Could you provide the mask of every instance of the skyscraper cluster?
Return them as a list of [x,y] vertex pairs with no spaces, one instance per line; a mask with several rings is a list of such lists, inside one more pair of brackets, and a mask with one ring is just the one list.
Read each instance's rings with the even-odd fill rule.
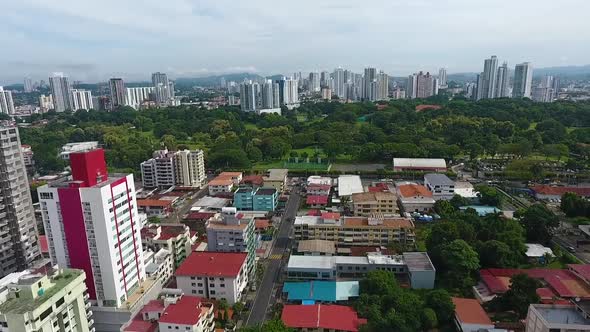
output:
[[514,71],[514,75],[512,87],[512,93],[510,93],[510,73],[506,61],[500,66],[498,66],[498,60],[496,56],[492,56],[484,61],[484,71],[477,75],[477,83],[476,90],[473,96],[476,100],[508,97],[521,98],[531,98],[532,86],[532,78],[533,72],[532,65],[528,62],[521,63],[516,65]]
[[557,99],[557,95],[559,91],[559,85],[560,83],[559,78],[552,76],[545,76],[537,86],[532,89],[532,99],[537,102],[551,102]]
[[242,111],[251,112],[268,112],[270,109],[277,113],[281,105],[289,107],[296,106],[299,102],[299,81],[293,78],[283,78],[275,81],[269,80],[265,80],[261,83],[249,80],[240,84],[240,102]]

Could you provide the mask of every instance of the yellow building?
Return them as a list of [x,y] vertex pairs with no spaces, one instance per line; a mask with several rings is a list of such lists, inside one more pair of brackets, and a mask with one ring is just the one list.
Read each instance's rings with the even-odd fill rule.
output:
[[57,270],[50,275],[32,273],[28,271],[13,273],[0,280],[0,330],[14,332],[53,331],[60,331],[93,332],[92,311],[89,311],[90,305],[86,291],[85,274],[82,270],[64,269]]
[[397,203],[397,196],[390,192],[365,192],[363,193],[358,193],[352,194],[351,201],[352,199],[354,215],[367,217],[376,214],[381,214],[389,216],[399,215],[399,209]]

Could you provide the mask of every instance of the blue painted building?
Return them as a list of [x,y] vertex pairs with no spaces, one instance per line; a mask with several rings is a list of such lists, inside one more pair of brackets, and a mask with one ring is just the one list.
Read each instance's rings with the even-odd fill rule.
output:
[[267,188],[263,187],[255,190],[249,187],[244,187],[238,189],[234,194],[234,205],[238,210],[249,211],[275,211],[277,207],[279,195],[277,190],[274,188]]
[[242,187],[237,190],[234,194],[234,205],[238,210],[242,210],[251,211],[253,207],[253,189],[250,187]]

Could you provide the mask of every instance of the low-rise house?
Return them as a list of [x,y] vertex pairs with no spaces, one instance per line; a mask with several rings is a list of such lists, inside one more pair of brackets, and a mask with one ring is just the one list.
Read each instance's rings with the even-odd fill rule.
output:
[[360,318],[354,309],[348,306],[336,305],[327,305],[318,304],[314,305],[284,305],[281,317],[284,324],[289,328],[299,331],[328,331],[351,332],[359,332],[359,327],[367,323],[366,319]]
[[167,284],[167,283],[173,275],[175,267],[173,257],[170,251],[162,248],[155,253],[151,250],[144,251],[144,260],[146,275],[147,277],[159,280],[163,286]]
[[574,305],[538,304],[531,304],[529,307],[526,320],[526,332],[565,332],[574,331],[579,332],[586,331],[590,331],[590,319],[576,308]]
[[319,256],[331,256],[336,254],[336,247],[334,241],[322,240],[302,240],[298,242],[297,252],[302,255]]
[[542,264],[546,262],[546,256],[554,257],[552,249],[544,246],[540,244],[532,243],[525,243],[527,250],[525,254],[530,262],[536,262]]
[[215,178],[208,183],[208,187],[209,195],[214,196],[225,193],[232,193],[234,186],[239,185],[243,178],[242,172],[222,172]]
[[371,253],[364,257],[344,256],[307,256],[291,255],[286,269],[288,278],[298,280],[334,280],[340,278],[361,280],[368,272],[376,270],[384,270],[393,272],[401,281],[408,281],[412,288],[421,289],[421,288],[430,289],[434,287],[435,275],[435,268],[426,252],[407,252],[400,255],[384,255],[380,253]]
[[247,186],[255,188],[262,187],[264,186],[264,180],[263,176],[257,175],[247,175],[249,176],[244,176],[241,182],[240,183],[241,186]]
[[279,198],[277,189],[263,187],[255,189],[248,187],[244,187],[238,189],[234,194],[234,205],[238,210],[251,211],[275,211],[277,207]]
[[364,193],[356,193],[352,195],[353,211],[355,216],[362,216],[366,217],[377,214],[381,214],[388,216],[399,215],[399,209],[397,203],[397,198],[395,194],[390,192],[368,192]]
[[231,305],[232,305],[240,300],[246,288],[248,281],[247,258],[247,254],[240,252],[193,252],[177,270],[175,274],[178,288],[182,290],[185,294],[204,297],[215,300],[224,299]]
[[323,208],[327,207],[329,198],[328,196],[312,195],[308,195],[306,199],[306,204],[308,207],[316,209],[317,208]]
[[306,305],[312,301],[315,303],[330,303],[345,302],[358,297],[360,288],[358,281],[319,281],[302,282],[285,282],[283,286],[283,293],[287,293],[287,301],[292,302],[298,302]]
[[533,192],[536,199],[542,200],[560,200],[564,194],[569,192],[574,193],[582,197],[586,198],[590,198],[590,187],[583,187],[561,186],[557,186],[539,185],[530,188]]
[[404,212],[425,212],[429,211],[434,207],[435,201],[431,192],[424,186],[413,183],[404,183],[402,184],[398,184],[396,188],[399,200],[402,208]]
[[455,194],[455,182],[443,174],[433,173],[429,173],[424,176],[424,184],[432,194],[435,200],[450,200]]
[[314,175],[307,177],[306,184],[307,186],[318,185],[327,185],[332,186],[333,182],[332,178],[328,177],[325,177]]
[[393,158],[393,170],[397,172],[406,171],[438,172],[444,172],[448,169],[444,159],[413,158]]
[[313,184],[308,186],[307,185],[306,191],[307,195],[318,196],[328,196],[330,195],[331,185]]
[[287,181],[288,169],[269,169],[266,176],[263,177],[264,183],[266,187],[270,187],[275,188],[278,192],[282,192],[285,190]]
[[494,325],[478,301],[474,299],[452,297],[452,301],[455,307],[455,317],[454,321],[458,331],[463,332],[475,332],[492,330],[496,331]]
[[152,217],[165,218],[169,216],[173,210],[173,200],[155,199],[137,199],[138,211],[142,213],[145,213],[148,217]]
[[191,247],[193,243],[189,227],[182,224],[152,224],[145,227],[141,230],[142,244],[144,249],[148,248],[157,253],[161,249],[165,249],[171,253],[174,262],[174,266],[178,267],[191,251]]
[[456,181],[455,184],[455,194],[465,198],[472,199],[476,198],[477,196],[477,191],[475,191],[474,187],[470,182],[466,181]]
[[126,332],[166,332],[179,331],[202,332],[212,332],[215,330],[214,315],[214,307],[213,303],[201,297],[182,295],[176,296],[168,296],[163,299],[153,300],[144,305],[142,309],[128,322],[122,327],[121,331]]

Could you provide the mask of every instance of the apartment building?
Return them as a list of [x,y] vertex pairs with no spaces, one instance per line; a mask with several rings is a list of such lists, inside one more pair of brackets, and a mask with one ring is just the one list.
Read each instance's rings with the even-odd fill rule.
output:
[[251,211],[273,211],[277,208],[279,195],[277,189],[265,187],[254,189],[250,187],[241,187],[234,194],[234,205],[238,210]]
[[191,234],[189,227],[183,224],[150,224],[150,225],[143,227],[141,231],[141,241],[144,249],[150,249],[157,253],[160,249],[164,249],[171,253],[174,262],[174,266],[178,267],[182,262],[190,253],[192,245]]
[[213,332],[215,328],[214,313],[215,309],[214,304],[205,298],[185,295],[168,295],[161,299],[153,300],[144,305],[140,312],[122,327],[121,331],[126,332],[153,332],[157,331],[162,332],[182,331],[197,332]]
[[21,145],[21,151],[23,159],[24,164],[26,167],[30,167],[34,166],[34,153],[30,145],[23,145],[25,144]]
[[81,152],[89,150],[97,149],[99,146],[98,141],[89,141],[87,142],[82,142],[68,143],[63,146],[62,147],[59,154],[59,158],[63,160],[68,161],[71,153]]
[[382,215],[375,215],[370,217],[347,217],[335,219],[319,216],[301,216],[297,217],[294,223],[294,236],[296,240],[323,240],[334,241],[337,246],[385,246],[393,242],[411,244],[415,242],[414,225],[410,218],[392,217],[386,217]]
[[175,269],[174,260],[171,252],[163,248],[154,253],[151,249],[144,251],[143,255],[145,267],[146,275],[148,278],[152,278],[156,280],[159,280],[162,285],[166,285],[167,283],[173,275]]
[[193,296],[205,297],[214,300],[224,299],[231,305],[239,301],[242,297],[248,283],[247,258],[247,254],[240,252],[193,252],[177,270],[175,274],[177,283],[177,288],[181,289],[185,294]]
[[574,331],[579,332],[586,331],[590,331],[590,318],[582,312],[576,309],[575,305],[561,304],[531,304],[529,307],[526,320],[525,332],[567,332]]
[[368,217],[376,214],[380,214],[388,216],[399,215],[399,209],[397,203],[397,197],[394,193],[388,192],[368,192],[364,193],[359,193],[353,194],[351,198],[353,205],[353,211],[355,216],[359,216]]
[[243,214],[237,212],[236,208],[228,207],[224,207],[219,215],[206,221],[206,227],[208,246],[208,251],[231,252],[247,252],[247,270],[252,276],[255,270],[256,246],[257,239],[255,232],[255,222],[253,217],[247,217]]
[[103,149],[96,149],[91,151],[71,153],[69,157],[73,180],[56,181],[38,188],[38,192],[44,226],[48,241],[52,263],[61,266],[82,269],[86,274],[86,284],[90,297],[98,306],[113,307],[120,307],[145,279],[145,272],[140,230],[142,226],[138,213],[133,174],[116,175],[108,173]]
[[18,129],[10,123],[0,123],[0,259],[0,277],[35,265],[41,258],[41,253],[38,242],[38,235],[32,202],[26,170],[21,150],[21,144]]
[[430,211],[434,207],[435,201],[431,192],[424,186],[413,183],[401,183],[396,185],[396,189],[403,212],[425,212]]
[[424,184],[432,194],[435,200],[448,200],[452,199],[455,194],[455,182],[443,174],[433,173],[429,173],[424,176]]
[[233,191],[234,187],[239,185],[243,178],[242,172],[222,172],[215,178],[208,183],[208,187],[209,195],[214,196],[219,194],[230,193]]
[[10,274],[0,280],[0,330],[14,332],[41,331],[86,332],[94,332],[92,313],[89,309],[90,305],[85,283],[85,274],[82,270],[66,269],[51,270],[49,275],[36,273],[27,270]]
[[269,169],[266,176],[263,177],[264,183],[266,187],[270,187],[275,188],[279,192],[283,192],[286,186],[287,181],[288,169]]
[[291,255],[286,268],[288,278],[298,280],[336,280],[337,278],[356,279],[362,279],[368,272],[376,270],[382,270],[389,271],[395,274],[397,279],[404,282],[408,282],[412,288],[419,289],[431,289],[434,287],[435,275],[435,268],[426,252],[408,252],[401,255],[384,255],[378,252],[374,252],[361,257],[357,256],[309,256]]
[[162,150],[158,150],[154,152],[152,158],[141,163],[141,169],[143,186],[149,188],[168,188],[173,186],[202,188],[206,182],[204,159],[202,150],[193,150],[169,151],[166,149]]

